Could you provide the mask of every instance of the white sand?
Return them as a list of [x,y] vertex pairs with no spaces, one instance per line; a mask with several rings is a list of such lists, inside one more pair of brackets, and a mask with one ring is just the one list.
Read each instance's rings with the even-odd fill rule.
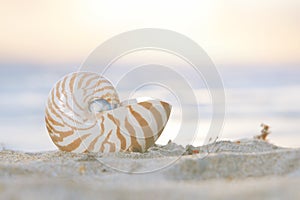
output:
[[[187,149],[172,143],[162,147],[154,147],[148,152],[144,154],[136,153],[92,154],[77,154],[60,152],[26,153],[4,150],[0,151],[0,195],[1,199],[59,199],[146,199],[231,199],[235,198],[244,199],[300,199],[300,149],[290,149],[278,147],[263,141],[255,140],[242,140],[238,142],[231,142],[223,141],[215,144],[196,148],[191,146]],[[185,155],[181,156],[182,153],[189,154],[197,149],[201,154]],[[128,172],[120,172],[120,170]]]

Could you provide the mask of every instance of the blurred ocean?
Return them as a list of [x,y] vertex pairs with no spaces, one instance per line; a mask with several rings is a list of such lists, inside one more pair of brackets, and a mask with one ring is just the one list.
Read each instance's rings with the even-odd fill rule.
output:
[[[226,117],[224,127],[220,137],[222,139],[230,139],[251,138],[255,135],[260,134],[260,124],[265,123],[271,126],[271,134],[269,137],[269,141],[278,145],[289,147],[300,147],[300,69],[295,67],[286,68],[282,67],[224,67],[218,67],[224,82],[226,97]],[[4,148],[28,151],[32,151],[51,150],[56,149],[46,131],[44,120],[44,109],[46,100],[49,92],[54,83],[66,74],[76,70],[76,68],[63,69],[59,69],[11,66],[7,67],[1,64],[0,74],[0,143]],[[209,124],[209,113],[207,108],[210,106],[208,101],[204,101],[199,108],[203,115],[200,121],[207,128]],[[199,135],[198,139],[196,139],[195,144],[200,144],[201,142],[197,140],[203,136]],[[165,141],[160,142],[166,142],[169,136],[165,136]],[[182,142],[184,145],[184,138]]]

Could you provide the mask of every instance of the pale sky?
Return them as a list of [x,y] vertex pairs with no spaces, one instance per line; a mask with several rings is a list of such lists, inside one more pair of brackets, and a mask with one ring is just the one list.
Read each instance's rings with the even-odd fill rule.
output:
[[0,0],[0,62],[39,63],[81,63],[91,51],[108,38],[123,32],[139,28],[160,28],[169,29],[186,35],[203,47],[216,64],[247,64],[251,63],[270,64],[278,64],[300,63],[300,0],[251,0],[247,1],[235,0],[191,0],[187,1],[161,0],[142,1],[138,0],[116,1],[112,0],[106,1],[83,1],[49,1],[31,0],[25,1],[9,0],[5,1]]

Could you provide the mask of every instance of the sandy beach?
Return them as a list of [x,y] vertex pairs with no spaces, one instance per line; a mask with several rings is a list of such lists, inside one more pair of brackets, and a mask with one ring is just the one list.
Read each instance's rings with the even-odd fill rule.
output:
[[299,199],[300,195],[299,187],[300,181],[300,149],[282,148],[261,140],[244,139],[237,141],[222,141],[210,145],[199,147],[184,147],[171,143],[164,146],[154,146],[145,154],[138,153],[80,154],[68,153],[57,151],[34,153],[26,153],[3,149],[0,153],[0,194],[1,199],[60,199],[193,199],[197,198],[212,199]]

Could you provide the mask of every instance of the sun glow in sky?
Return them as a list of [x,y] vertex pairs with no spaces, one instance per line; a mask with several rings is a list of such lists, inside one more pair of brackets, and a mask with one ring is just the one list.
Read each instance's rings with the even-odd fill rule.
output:
[[229,0],[209,0],[179,1],[169,0],[161,1],[157,0],[147,1],[132,0],[124,1],[95,1],[40,1],[36,0],[22,1],[11,0],[13,1],[1,1],[0,12],[0,62],[65,63],[81,63],[93,49],[107,39],[122,32],[140,28],[160,28],[169,29],[186,35],[203,47],[216,64],[236,64],[261,63],[265,64],[284,63],[300,63],[300,0],[253,0],[249,1]]

